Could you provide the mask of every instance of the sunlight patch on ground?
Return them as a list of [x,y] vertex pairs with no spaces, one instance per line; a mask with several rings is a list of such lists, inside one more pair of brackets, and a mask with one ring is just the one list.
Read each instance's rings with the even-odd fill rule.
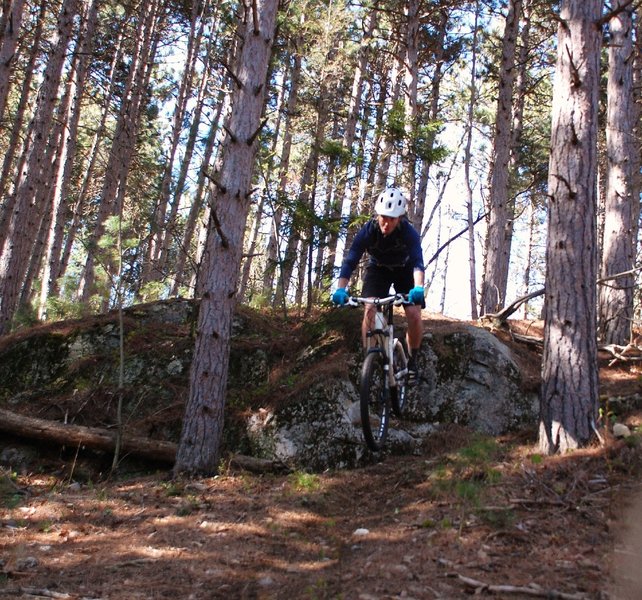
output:
[[613,557],[616,584],[618,594],[615,598],[642,598],[642,573],[640,569],[642,562],[642,493],[639,493],[632,505],[627,509],[625,517],[620,525],[623,532],[614,550]]
[[335,565],[339,562],[335,559],[325,558],[321,558],[318,560],[296,561],[281,559],[275,559],[271,561],[272,569],[277,569],[286,573],[314,573],[319,572],[331,565]]
[[272,516],[266,518],[266,522],[277,524],[281,526],[291,528],[294,526],[306,526],[320,523],[325,520],[314,513],[303,511],[280,510],[282,511],[273,511]]

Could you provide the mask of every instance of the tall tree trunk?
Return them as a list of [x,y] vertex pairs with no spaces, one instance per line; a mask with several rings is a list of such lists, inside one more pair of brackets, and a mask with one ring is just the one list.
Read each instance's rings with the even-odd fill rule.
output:
[[124,31],[124,25],[118,29],[118,36],[114,44],[112,58],[106,79],[109,83],[108,89],[100,101],[104,107],[99,123],[93,134],[89,149],[87,152],[88,160],[81,177],[80,189],[71,211],[71,221],[68,226],[56,275],[53,278],[52,294],[57,293],[57,283],[64,275],[67,269],[76,237],[82,221],[88,198],[92,191],[96,169],[100,158],[101,143],[106,135],[106,124],[109,113],[108,107],[112,105],[115,94],[115,90],[117,83],[115,73],[122,58]]
[[[10,137],[2,163],[2,171],[0,175],[0,199],[4,196],[7,191],[9,195],[0,207],[0,247],[7,233],[16,198],[15,187],[16,173],[22,172],[28,153],[29,136],[27,136],[17,168],[14,168],[14,159],[19,149],[28,107],[32,98],[31,91],[37,63],[41,50],[41,41],[46,20],[45,16],[47,11],[48,1],[42,0],[30,46],[29,59],[25,69],[25,75],[22,83],[19,103],[12,124]],[[13,181],[13,190],[10,185]]]
[[468,110],[468,116],[464,164],[467,198],[468,245],[469,249],[469,280],[471,315],[472,320],[478,319],[477,304],[476,267],[474,229],[473,202],[473,191],[470,170],[472,155],[472,144],[474,109],[477,99],[476,70],[478,30],[479,24],[480,2],[477,0],[475,10],[475,16],[472,47],[471,72],[470,95]]
[[[295,206],[290,210],[289,227],[287,234],[287,243],[284,251],[273,303],[275,308],[282,307],[285,313],[287,296],[292,282],[292,278],[297,261],[297,256],[301,255],[300,248],[302,241],[302,225]],[[301,186],[296,201],[297,206],[307,206],[313,192],[314,176],[318,167],[318,143],[313,143],[301,179]],[[321,122],[320,115],[314,140],[321,140],[325,124]],[[299,264],[299,268],[305,268],[305,264]]]
[[232,318],[235,306],[245,227],[252,191],[252,175],[258,147],[258,137],[266,87],[266,79],[276,23],[278,0],[256,0],[246,9],[243,42],[235,72],[236,86],[220,172],[217,177],[217,191],[212,196],[211,224],[199,277],[204,294],[201,300],[197,328],[197,338],[190,376],[190,388],[179,446],[174,469],[174,473],[211,474],[218,472],[227,382]]
[[267,191],[261,188],[259,202],[253,215],[251,230],[247,251],[244,258],[239,286],[239,297],[243,300],[250,301],[254,292],[253,288],[248,290],[248,286],[252,271],[253,261],[258,243],[261,229],[261,223],[264,216],[264,208]]
[[[433,56],[433,72],[431,76],[430,93],[430,101],[427,105],[427,110],[424,117],[433,127],[440,115],[440,95],[446,46],[446,38],[449,15],[447,8],[441,8],[439,12],[437,27],[434,43]],[[420,175],[414,205],[414,213],[410,214],[410,219],[418,229],[422,228],[426,206],[426,200],[431,167],[433,163],[432,157],[424,155],[421,159]],[[426,154],[431,153],[434,149],[437,136],[437,129],[431,129],[426,140]]]
[[[300,207],[310,207],[311,199],[315,197],[316,177],[319,166],[319,149],[325,136],[327,125],[330,119],[329,108],[330,101],[328,91],[329,82],[324,79],[319,92],[317,115],[317,120],[314,137],[301,179],[301,183],[296,205]],[[307,252],[307,248],[302,248],[301,244],[305,244],[302,229],[303,225],[298,217],[300,212],[296,206],[291,210],[291,219],[289,237],[282,263],[273,306],[285,308],[288,291],[292,282],[292,277],[297,260],[297,252],[299,259],[298,263],[299,269],[305,270]],[[296,291],[297,295],[297,303],[300,304],[302,291],[299,285]],[[310,209],[310,215],[314,214],[314,210]],[[304,272],[298,274],[304,277]]]
[[[119,205],[125,194],[128,175],[139,129],[142,104],[144,97],[145,83],[151,73],[157,40],[157,30],[162,3],[158,0],[141,5],[135,46],[114,135],[110,151],[104,184],[100,199],[96,223],[90,239],[88,252],[79,288],[79,296],[83,303],[87,303],[92,295],[97,292],[95,285],[95,272],[96,262],[101,260],[97,257],[98,244],[104,233],[108,218],[121,212]],[[104,267],[108,274],[114,272],[114,267],[107,258]]]
[[515,67],[516,45],[519,28],[522,0],[510,0],[505,23],[498,85],[499,89],[497,106],[490,192],[489,219],[485,245],[484,270],[480,302],[480,314],[493,313],[505,305],[514,214],[513,204],[510,200],[509,159],[510,159],[513,92],[515,77]]
[[37,105],[31,129],[31,142],[27,145],[29,153],[25,160],[25,172],[19,174],[15,192],[15,202],[4,244],[0,251],[0,335],[8,332],[18,305],[29,263],[32,246],[40,226],[44,208],[35,204],[40,190],[48,184],[43,179],[46,142],[49,138],[53,119],[54,107],[57,102],[66,53],[73,31],[74,20],[79,10],[80,0],[65,1],[58,20],[57,31],[58,38],[46,68],[43,85],[39,92]]
[[[352,156],[356,135],[357,125],[362,105],[366,70],[370,53],[370,45],[378,20],[378,12],[374,8],[370,8],[365,21],[364,32],[359,50],[358,58],[353,77],[344,134],[342,144],[347,156]],[[346,161],[337,176],[338,182],[334,195],[331,213],[340,217],[344,201],[347,197],[350,208],[349,212],[353,215],[357,213],[356,201],[358,196],[354,194],[353,186],[348,183],[350,169],[354,167],[354,160]],[[328,251],[325,261],[326,267],[325,274],[329,280],[334,273],[338,240],[341,232],[337,229],[337,233],[331,233],[328,240]]]
[[[418,122],[418,72],[419,68],[418,53],[420,22],[420,0],[408,0],[405,4],[405,47],[406,57],[404,61],[404,75],[405,91],[404,95],[405,113],[405,129],[406,137],[403,147],[403,160],[405,168],[405,185],[408,191],[408,213],[411,219],[416,221],[415,197],[417,192],[416,187],[416,153],[414,144]],[[422,224],[418,224],[419,229]]]
[[267,298],[271,299],[274,287],[274,282],[277,266],[281,264],[279,253],[279,247],[281,240],[281,233],[285,201],[287,194],[287,188],[289,181],[289,171],[293,132],[291,125],[292,120],[298,105],[298,94],[302,70],[302,55],[296,48],[299,44],[296,44],[292,59],[293,63],[289,80],[290,87],[286,109],[286,117],[283,129],[283,140],[280,159],[278,185],[275,203],[273,207],[269,238],[266,249],[266,266],[263,279],[263,288]]
[[637,238],[637,222],[640,212],[639,190],[636,185],[640,164],[637,141],[632,134],[638,122],[638,113],[633,96],[633,76],[632,9],[624,7],[625,0],[616,0],[612,8],[621,11],[609,21],[610,34],[607,98],[606,152],[607,160],[607,173],[602,261],[600,276],[605,278],[622,273],[629,273],[614,280],[606,280],[599,289],[599,311],[598,315],[601,338],[608,344],[626,344],[630,341],[632,327],[635,278],[632,270],[635,266]]
[[[364,102],[362,119],[364,124],[359,141],[360,154],[366,157],[366,147],[369,143],[368,129],[374,129],[375,133],[372,143],[372,150],[370,156],[370,161],[365,171],[360,166],[359,189],[357,194],[353,196],[350,207],[350,219],[346,233],[344,247],[349,249],[359,228],[355,224],[354,219],[362,213],[372,211],[374,204],[375,183],[379,160],[381,155],[381,148],[383,137],[382,131],[384,122],[385,100],[387,93],[387,82],[384,78],[377,87],[373,81],[368,81],[367,92]],[[371,105],[375,105],[374,116],[374,124],[369,123],[372,110]],[[375,87],[379,93],[375,99]]]
[[24,4],[24,0],[13,0],[10,7],[7,7],[7,15],[3,13],[1,26],[2,34],[0,41],[0,122],[4,121],[4,112],[6,107],[10,84],[11,67],[16,51],[23,13]]
[[71,80],[70,101],[70,115],[67,121],[67,130],[63,135],[66,152],[62,157],[60,185],[55,187],[56,193],[52,203],[55,210],[55,219],[47,242],[46,259],[43,269],[38,316],[42,319],[46,318],[46,302],[49,296],[56,293],[58,288],[57,279],[63,272],[62,258],[65,226],[73,219],[73,208],[69,199],[72,195],[70,191],[75,162],[82,105],[94,44],[95,31],[98,13],[98,0],[90,0],[83,22],[83,32],[79,47],[78,65],[75,78]]
[[[386,85],[382,85],[382,92],[384,104],[384,108],[395,108],[402,92],[401,77],[405,55],[403,49],[400,44],[396,49],[394,62],[388,73],[390,89]],[[381,142],[381,147],[379,152],[374,189],[375,194],[379,193],[387,186],[393,150],[393,145],[394,141],[389,133],[384,133]],[[388,88],[390,91],[390,97],[388,98],[386,92]]]
[[187,286],[196,278],[197,268],[200,261],[200,252],[192,250],[194,235],[198,236],[202,228],[198,224],[203,212],[204,199],[207,194],[207,171],[213,159],[216,136],[222,116],[228,105],[222,89],[219,93],[216,105],[218,107],[211,124],[205,144],[202,162],[197,181],[196,190],[188,216],[183,239],[179,252],[175,268],[175,276],[171,286],[171,295],[176,296],[180,293],[181,287]]
[[[535,244],[536,218],[535,216],[536,210],[534,199],[531,199],[528,205],[528,223],[529,223],[527,248],[526,257],[526,262],[522,279],[523,283],[523,289],[522,296],[526,296],[530,293],[530,289],[532,265]],[[527,319],[529,310],[529,302],[523,302],[523,319]]]
[[[175,211],[171,214],[175,217],[180,201],[180,195],[172,194],[172,182],[176,159],[187,111],[187,105],[192,95],[196,73],[196,67],[205,25],[204,13],[207,9],[208,2],[201,2],[195,1],[192,5],[192,11],[187,49],[184,62],[183,70],[175,104],[167,155],[157,203],[151,219],[151,230],[143,267],[142,284],[164,278],[164,264],[160,264],[162,251],[167,240],[168,246],[171,239],[172,217],[167,219],[168,210]],[[170,202],[173,196],[174,202],[170,209]],[[208,77],[204,75],[201,81],[206,81]]]
[[545,301],[545,321],[539,442],[541,450],[548,453],[567,451],[588,444],[597,420],[598,402],[598,375],[596,329],[596,278],[597,274],[596,217],[597,126],[601,32],[598,23],[602,10],[603,0],[562,0],[558,33],[558,52],[553,99],[552,131],[548,186],[550,203],[548,236],[546,253],[547,269]]
[[[163,233],[162,244],[157,266],[158,272],[166,274],[172,272],[176,273],[176,264],[171,269],[170,260],[170,252],[173,243],[181,239],[181,234],[178,230],[177,223],[177,217],[186,189],[186,183],[189,170],[192,164],[200,129],[202,125],[202,118],[208,86],[211,75],[209,68],[202,76],[195,102],[195,107],[182,159],[178,177],[176,181],[172,197],[170,212],[167,219],[167,224]],[[206,56],[210,56],[212,37],[211,36],[206,51]],[[183,232],[183,240],[186,236],[186,232]]]
[[518,166],[519,153],[518,147],[522,137],[524,126],[524,111],[529,82],[528,74],[530,46],[531,28],[532,0],[522,0],[522,23],[519,39],[515,69],[516,69],[513,99],[513,114],[510,147],[509,174],[514,172]]
[[43,278],[37,310],[38,319],[44,318],[44,305],[46,301],[46,294],[42,290],[47,287],[49,279],[49,259],[55,235],[56,220],[62,201],[61,189],[65,163],[67,159],[70,139],[66,134],[69,129],[72,99],[77,81],[78,59],[80,55],[76,48],[72,55],[72,59],[68,72],[63,94],[58,107],[54,126],[47,147],[43,168],[43,177],[48,183],[37,192],[36,204],[44,207],[42,212],[43,216],[31,253],[29,267],[23,288],[21,304],[25,304],[33,298],[36,292],[32,285],[42,266]]
[[[209,215],[208,203],[205,199],[208,195],[207,187],[209,183],[208,175],[210,166],[214,163],[217,136],[220,126],[229,107],[229,96],[226,92],[232,79],[222,67],[218,74],[208,59],[205,66],[208,82],[218,81],[218,93],[212,103],[215,108],[205,142],[201,164],[198,173],[196,189],[189,211],[181,244],[178,249],[170,295],[177,296],[186,288],[194,292],[198,270],[202,254]],[[222,22],[220,15],[220,6],[216,6],[216,12],[212,17],[212,31],[217,33],[210,34],[207,46],[207,56],[209,58],[213,40],[218,39]],[[227,46],[223,61],[225,65],[230,64],[236,50],[236,44]]]

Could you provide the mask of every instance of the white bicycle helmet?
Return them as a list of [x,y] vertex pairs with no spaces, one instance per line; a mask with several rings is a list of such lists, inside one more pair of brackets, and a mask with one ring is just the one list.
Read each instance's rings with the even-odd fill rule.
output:
[[395,218],[399,217],[406,213],[406,200],[402,192],[397,188],[387,188],[379,194],[375,206],[376,214]]

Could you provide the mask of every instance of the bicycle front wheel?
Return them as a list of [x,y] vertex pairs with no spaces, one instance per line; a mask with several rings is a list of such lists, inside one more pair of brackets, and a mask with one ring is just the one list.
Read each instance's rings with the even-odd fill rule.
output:
[[[405,342],[402,340],[395,340],[393,351],[393,371],[396,382],[396,387],[391,388],[391,399],[392,409],[396,417],[401,417],[405,406],[408,386],[407,355],[405,348]],[[402,376],[400,373],[404,373]]]
[[363,364],[361,376],[360,395],[361,422],[365,441],[368,447],[373,451],[378,451],[384,446],[387,435],[390,412],[385,376],[383,355],[378,352],[371,352],[366,357]]

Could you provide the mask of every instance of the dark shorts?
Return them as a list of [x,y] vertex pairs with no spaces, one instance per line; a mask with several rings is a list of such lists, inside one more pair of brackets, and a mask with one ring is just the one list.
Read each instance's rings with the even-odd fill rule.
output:
[[362,293],[362,297],[384,297],[390,295],[390,289],[393,285],[395,293],[407,294],[414,286],[413,268],[411,266],[390,268],[382,266],[368,265],[365,270],[363,278]]

